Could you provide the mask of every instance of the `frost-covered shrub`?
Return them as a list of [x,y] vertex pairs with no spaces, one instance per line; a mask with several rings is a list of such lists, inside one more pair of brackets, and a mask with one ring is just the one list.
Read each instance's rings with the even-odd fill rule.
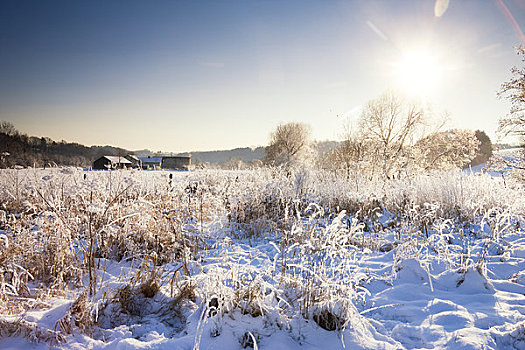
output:
[[480,142],[476,137],[474,132],[469,130],[464,130],[452,129],[431,134],[417,141],[412,150],[415,166],[419,167],[426,171],[433,169],[440,169],[444,170],[465,167],[475,158],[479,150]]

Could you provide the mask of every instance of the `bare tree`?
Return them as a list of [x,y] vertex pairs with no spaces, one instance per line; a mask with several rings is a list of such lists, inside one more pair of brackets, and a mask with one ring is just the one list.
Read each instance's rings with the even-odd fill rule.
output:
[[[518,136],[525,144],[525,65],[521,68],[515,67],[511,68],[512,77],[510,80],[503,83],[497,95],[501,98],[505,98],[511,102],[511,108],[508,114],[499,120],[499,125],[498,132],[503,134],[503,136]],[[492,169],[512,168],[515,170],[511,175],[521,181],[525,181],[525,150],[523,149],[513,157],[506,157],[502,155],[495,155],[491,160],[491,165]],[[522,62],[525,64],[525,46],[521,46],[516,49],[518,55],[522,55]]]
[[14,125],[10,122],[6,121],[0,121],[0,132],[9,136],[13,136],[17,134],[18,132]]
[[394,92],[389,91],[378,98],[369,102],[365,107],[360,117],[359,124],[360,133],[362,138],[374,144],[375,156],[374,162],[380,167],[385,177],[390,178],[398,168],[405,165],[406,161],[405,147],[412,142],[413,137],[419,127],[423,125],[424,111],[422,107],[415,103],[408,102]]
[[371,146],[372,146],[370,142],[364,139],[357,134],[350,131],[347,131],[342,142],[328,154],[326,168],[336,169],[344,171],[346,177],[350,178],[351,173],[361,172],[365,168],[364,166],[368,159],[370,154]]
[[[512,77],[510,80],[503,83],[499,92],[498,93],[499,96],[507,99],[511,102],[511,108],[509,114],[499,120],[499,131],[503,133],[505,136],[510,135],[525,137],[525,66],[521,68],[515,67],[511,68]],[[518,55],[523,55],[522,60],[525,64],[525,46],[521,46],[516,49]]]
[[310,147],[311,141],[311,127],[307,124],[295,122],[291,122],[286,124],[279,124],[275,130],[271,133],[269,146],[266,149],[266,155],[264,160],[266,164],[277,165],[290,165],[296,163],[303,163],[309,160],[311,153]]

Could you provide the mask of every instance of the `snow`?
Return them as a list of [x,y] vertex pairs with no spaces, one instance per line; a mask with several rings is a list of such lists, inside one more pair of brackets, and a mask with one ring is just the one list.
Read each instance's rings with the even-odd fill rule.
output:
[[[161,264],[155,272],[140,257],[118,260],[97,258],[99,288],[90,301],[96,306],[97,322],[91,333],[87,335],[75,327],[70,334],[64,334],[65,342],[51,346],[64,349],[290,349],[525,349],[525,243],[520,226],[522,218],[515,213],[523,210],[523,195],[505,187],[499,181],[473,171],[474,175],[442,175],[445,184],[460,183],[462,191],[479,194],[479,198],[461,197],[450,189],[436,188],[425,196],[427,180],[414,184],[414,196],[420,195],[430,201],[416,208],[427,214],[415,214],[412,220],[431,220],[444,208],[429,198],[456,198],[459,207],[494,201],[499,203],[498,211],[476,209],[478,214],[461,228],[457,223],[437,220],[424,231],[411,226],[396,226],[397,216],[384,207],[364,223],[340,210],[328,218],[311,209],[286,232],[291,242],[296,237],[305,237],[304,242],[284,244],[274,226],[257,236],[234,235],[225,213],[203,220],[187,220],[184,233],[198,232],[207,246],[184,265],[178,260]],[[20,318],[42,329],[55,330],[83,289],[73,288],[61,296],[51,296],[45,300],[49,307],[29,309],[18,315],[1,315],[0,319],[12,321]],[[140,172],[136,173],[116,172],[127,183],[137,183],[143,192],[166,191],[164,172]],[[223,190],[213,176],[228,176],[248,179],[256,174],[245,172],[241,174],[175,174],[182,199],[187,200],[186,186],[196,180],[208,179],[210,192]],[[49,343],[33,342],[22,336],[4,337],[0,338],[0,349],[49,349]],[[119,220],[134,220],[148,228],[151,219],[146,209],[155,205],[144,198],[128,214],[122,207]],[[141,282],[130,283],[139,276],[144,280],[153,271],[159,275],[160,288],[153,296],[141,291]],[[315,320],[325,310],[345,320],[342,329],[328,330]],[[107,174],[88,173],[87,188],[111,190]],[[323,302],[313,303],[308,314],[301,313],[309,283],[316,286],[314,290]],[[59,176],[81,176],[75,173],[57,173],[37,171],[36,181],[52,182]],[[44,212],[33,221],[37,233],[57,218]],[[177,296],[183,289],[184,283],[191,283],[197,295],[178,300]],[[266,178],[260,188],[242,185],[230,191],[262,191],[271,187]],[[104,213],[104,205],[95,201],[85,210]],[[0,248],[8,247],[12,236],[5,230]],[[374,233],[364,231],[365,225],[379,229]],[[398,190],[394,185],[386,190],[385,196]],[[317,200],[313,189],[309,199]],[[368,246],[357,244],[366,241],[370,242]],[[309,185],[296,183],[297,188]],[[83,285],[89,284],[85,275]]]

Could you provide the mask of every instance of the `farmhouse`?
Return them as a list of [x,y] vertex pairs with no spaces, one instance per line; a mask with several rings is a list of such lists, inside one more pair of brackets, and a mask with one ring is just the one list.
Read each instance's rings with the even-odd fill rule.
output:
[[132,166],[132,162],[124,157],[120,156],[102,156],[93,162],[92,169],[117,169],[128,168]]

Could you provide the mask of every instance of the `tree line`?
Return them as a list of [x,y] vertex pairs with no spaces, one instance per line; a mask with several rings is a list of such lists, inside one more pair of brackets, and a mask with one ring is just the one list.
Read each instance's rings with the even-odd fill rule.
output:
[[440,169],[462,168],[486,162],[492,155],[492,142],[484,131],[458,130],[459,129],[443,130],[438,126],[429,132],[425,132],[429,125],[427,116],[428,112],[420,105],[404,98],[391,90],[378,98],[368,102],[354,126],[347,131],[343,141],[334,149],[319,158],[314,149],[311,139],[311,127],[303,123],[292,122],[278,125],[271,135],[264,162],[269,165],[284,166],[291,166],[299,164],[307,164],[334,170],[342,170],[348,174],[357,172],[389,179],[400,176],[404,173]]
[[86,167],[90,166],[94,160],[104,155],[124,155],[129,153],[127,150],[110,146],[93,146],[89,147],[76,143],[70,143],[63,141],[57,142],[47,137],[35,137],[20,133],[12,123],[3,120],[0,124],[0,167],[5,168],[9,168],[14,166],[33,167],[68,166],[73,166]]

